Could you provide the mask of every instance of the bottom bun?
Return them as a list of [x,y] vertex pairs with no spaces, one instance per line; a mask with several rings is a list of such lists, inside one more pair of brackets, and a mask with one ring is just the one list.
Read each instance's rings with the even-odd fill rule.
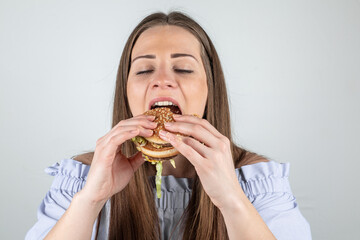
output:
[[179,154],[179,151],[174,148],[167,149],[163,151],[155,150],[157,151],[150,150],[150,149],[139,146],[141,152],[145,155],[148,156],[149,160],[159,161],[160,160],[169,160]]

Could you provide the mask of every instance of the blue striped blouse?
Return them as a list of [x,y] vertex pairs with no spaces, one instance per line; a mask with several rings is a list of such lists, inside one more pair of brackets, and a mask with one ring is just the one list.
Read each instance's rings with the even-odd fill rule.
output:
[[[291,190],[288,178],[289,174],[289,163],[282,164],[272,161],[244,166],[235,170],[240,184],[246,195],[263,219],[269,228],[278,240],[311,240],[311,235],[310,226],[301,213],[295,198]],[[65,159],[44,170],[49,174],[55,177],[49,190],[40,205],[37,211],[37,216],[38,220],[34,225],[27,233],[25,239],[43,239],[61,217],[70,204],[75,193],[81,190],[85,184],[90,167],[72,159]],[[162,193],[162,197],[158,199],[155,194],[156,190],[154,185],[154,199],[156,203],[160,224],[162,239],[169,239],[171,233],[173,229],[177,224],[189,201],[191,194],[192,179],[182,178],[176,178],[172,176],[163,176],[161,189]],[[99,233],[99,239],[107,239],[109,222],[110,202],[105,203],[101,218]],[[176,239],[181,239],[182,234],[178,226],[172,236]],[[92,239],[95,239],[96,222],[94,223]],[[154,177],[150,178],[152,184],[154,181]]]

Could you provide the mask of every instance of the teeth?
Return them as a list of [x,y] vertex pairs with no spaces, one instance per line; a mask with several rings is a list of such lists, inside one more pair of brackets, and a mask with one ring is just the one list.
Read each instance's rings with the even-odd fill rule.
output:
[[164,106],[175,105],[176,107],[176,105],[169,101],[159,101],[161,102],[157,102],[153,105],[156,106]]

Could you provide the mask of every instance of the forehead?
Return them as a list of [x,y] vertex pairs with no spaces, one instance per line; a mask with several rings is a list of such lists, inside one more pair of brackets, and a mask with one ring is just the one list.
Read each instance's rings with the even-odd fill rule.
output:
[[146,30],[140,35],[135,44],[132,51],[131,57],[132,59],[137,56],[143,54],[154,54],[163,52],[180,53],[191,53],[200,56],[200,44],[196,37],[191,33],[182,27],[166,25],[164,26],[156,26]]

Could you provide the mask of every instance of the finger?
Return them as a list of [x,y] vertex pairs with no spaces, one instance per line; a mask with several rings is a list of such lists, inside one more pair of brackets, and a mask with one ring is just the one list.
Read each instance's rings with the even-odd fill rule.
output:
[[[179,137],[182,142],[188,145],[194,149],[196,151],[203,157],[206,158],[210,158],[208,157],[212,156],[212,149],[208,147],[204,144],[195,139],[190,137],[180,136]],[[165,136],[167,135],[167,131],[161,130],[160,133],[160,138],[161,136]],[[169,133],[175,136],[176,138],[176,135],[172,133]]]
[[[136,119],[134,118],[123,120],[122,120],[116,125],[105,135],[98,140],[99,141],[101,141],[118,133],[119,129],[120,129],[126,126],[131,126],[133,125],[141,127],[147,129],[153,129],[157,127],[157,123],[153,122],[150,119],[152,118],[147,118],[147,117],[143,115],[141,116],[137,116]],[[144,137],[148,137],[152,135],[145,134],[146,136]],[[140,131],[141,133],[143,132],[141,131]]]
[[155,116],[151,115],[145,115],[143,112],[142,114],[138,114],[138,115],[132,117],[132,118],[143,117],[148,117],[146,118],[154,117],[155,120]]
[[147,129],[140,126],[128,125],[130,126],[119,126],[118,128],[114,129],[108,133],[103,137],[98,140],[98,144],[100,145],[103,144],[107,144],[110,140],[110,139],[116,135],[122,134],[124,132],[134,130],[138,130],[138,132],[139,136],[148,137],[152,136],[153,134],[153,130]]
[[153,131],[153,130],[148,129],[144,128],[141,126],[133,125],[131,125],[127,126],[123,126],[119,127],[119,129],[112,134],[108,136],[111,137],[114,135],[116,135],[120,134],[125,131],[136,130],[136,129],[139,130],[139,136],[148,137],[152,136],[154,132]]
[[180,115],[174,114],[173,116],[176,122],[187,122],[195,124],[198,124],[202,126],[215,136],[219,138],[222,138],[223,136],[218,130],[205,119],[199,118],[195,116],[191,115]]
[[[124,126],[137,125],[141,126],[145,128],[153,129],[157,127],[157,123],[153,122],[154,119],[152,118],[148,118],[145,116],[137,116],[139,117],[124,120],[120,121],[113,129],[120,128],[118,127]],[[150,116],[153,117],[155,116]]]
[[166,141],[168,141],[175,148],[196,167],[199,166],[204,159],[200,154],[199,152],[198,152],[190,146],[183,142],[184,137],[182,136],[177,136],[169,132],[165,131],[160,131],[160,137]]
[[137,152],[137,153],[130,157],[129,159],[129,163],[130,163],[132,167],[134,172],[137,171],[137,170],[145,161],[144,157],[143,157],[141,152]]
[[96,147],[96,150],[98,150],[98,152],[101,152],[102,158],[112,162],[117,152],[119,146],[125,142],[126,141],[134,137],[139,135],[140,131],[139,128],[130,128],[126,130],[125,129],[118,134],[112,135],[112,136],[105,139]]
[[165,123],[165,128],[170,131],[173,132],[178,132],[193,137],[201,142],[205,143],[208,146],[212,148],[216,148],[217,147],[219,143],[219,139],[201,125],[195,123],[183,122],[173,122],[169,123]]

